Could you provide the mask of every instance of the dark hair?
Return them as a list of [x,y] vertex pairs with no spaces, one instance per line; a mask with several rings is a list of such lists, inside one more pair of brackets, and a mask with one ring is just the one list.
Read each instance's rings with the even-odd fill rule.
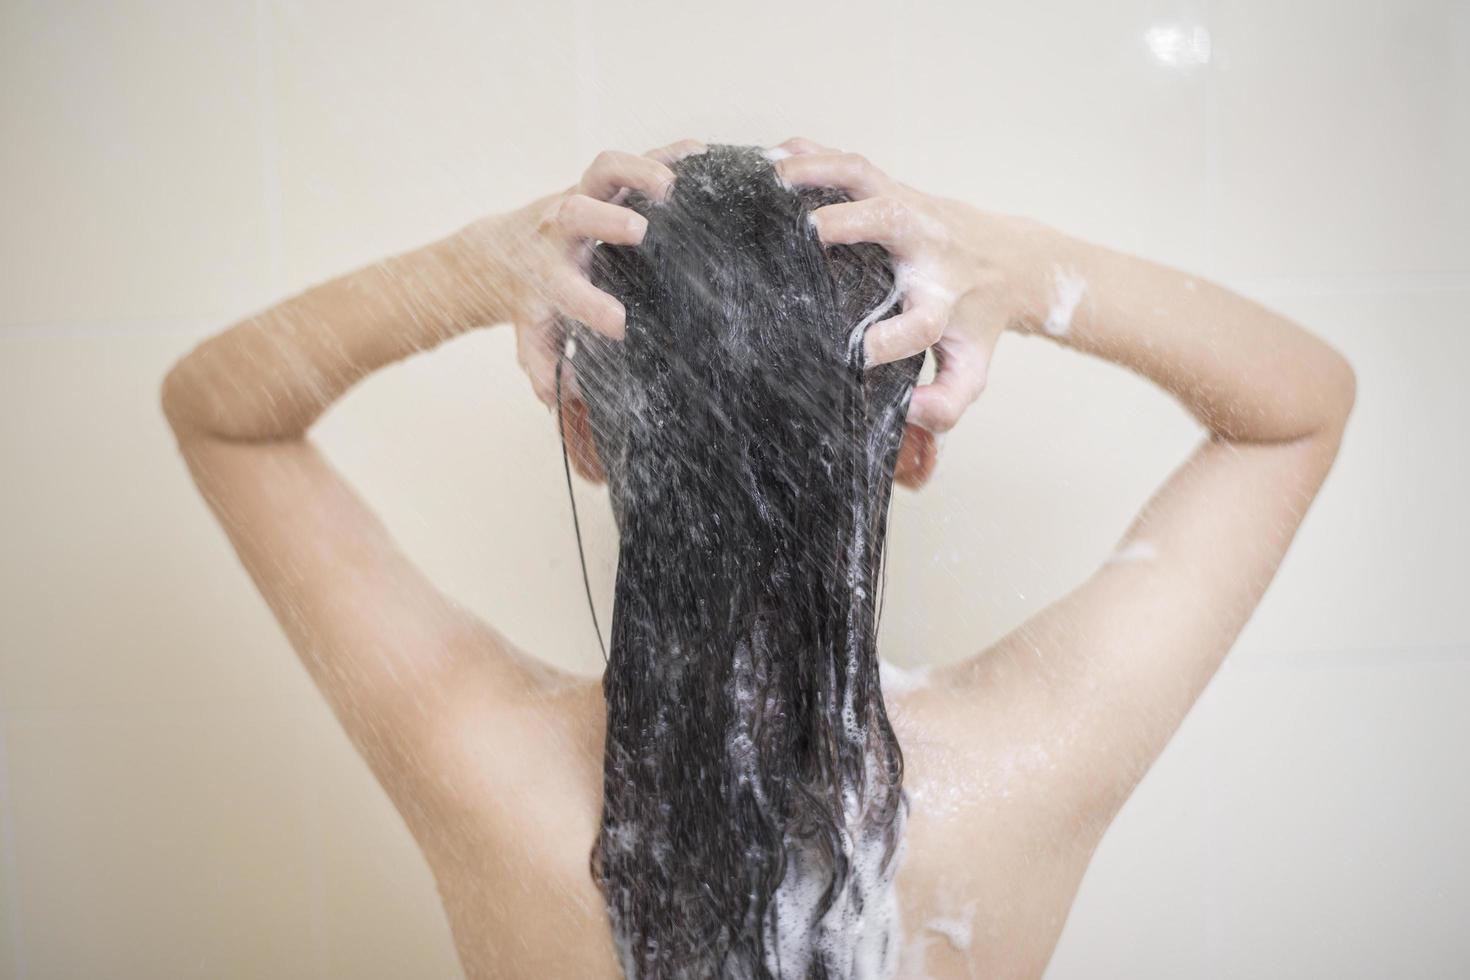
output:
[[862,328],[896,305],[895,274],[887,253],[878,246],[825,247],[808,219],[812,208],[845,199],[834,190],[790,190],[756,148],[717,146],[677,163],[671,196],[661,205],[635,194],[626,203],[649,220],[640,247],[597,246],[592,281],[626,304],[627,337],[613,342],[576,326],[573,359],[614,508],[620,543],[608,666],[602,680],[607,707],[603,813],[591,865],[607,904],[624,972],[630,978],[839,978],[879,976],[898,953],[893,882],[906,812],[900,749],[887,717],[879,684],[875,613],[888,505],[906,409],[923,356],[865,370]]

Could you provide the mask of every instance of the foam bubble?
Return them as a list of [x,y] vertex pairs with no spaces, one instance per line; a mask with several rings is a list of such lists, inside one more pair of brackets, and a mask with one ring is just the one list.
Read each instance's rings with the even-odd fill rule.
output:
[[969,949],[973,940],[973,924],[970,920],[954,917],[940,917],[931,919],[925,923],[925,929],[940,935],[957,951],[964,951]]
[[881,658],[879,664],[880,684],[885,694],[901,694],[922,688],[928,684],[933,665],[927,664],[912,668],[905,668]]
[[920,290],[930,297],[945,305],[952,305],[959,299],[957,294],[921,269],[907,263],[898,263],[895,268],[895,280],[905,297]]
[[1048,334],[1054,336],[1063,336],[1070,331],[1073,317],[1087,290],[1087,281],[1079,275],[1058,266],[1054,270],[1054,298],[1043,327]]
[[1147,540],[1139,539],[1124,543],[1106,559],[1106,564],[1145,562],[1155,560],[1158,556],[1158,549],[1153,543]]

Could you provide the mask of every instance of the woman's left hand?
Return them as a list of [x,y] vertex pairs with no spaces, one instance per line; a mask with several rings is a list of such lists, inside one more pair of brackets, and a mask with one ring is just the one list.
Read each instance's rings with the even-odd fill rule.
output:
[[852,200],[819,208],[811,216],[821,239],[828,244],[881,243],[894,257],[902,290],[903,312],[871,325],[864,339],[869,365],[899,360],[933,348],[938,368],[933,381],[915,388],[907,420],[935,434],[950,431],[985,388],[992,351],[1000,334],[1020,313],[1032,276],[1024,263],[1032,222],[988,213],[965,204],[928,195],[895,180],[857,154],[837,152],[800,138],[781,145],[787,155],[775,165],[780,176],[792,186],[828,186],[843,190]]

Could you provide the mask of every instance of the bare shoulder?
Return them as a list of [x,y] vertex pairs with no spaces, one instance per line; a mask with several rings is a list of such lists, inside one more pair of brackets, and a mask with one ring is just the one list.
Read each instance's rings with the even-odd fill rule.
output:
[[1055,747],[1023,722],[1035,710],[995,689],[978,695],[955,682],[954,671],[941,668],[924,672],[919,683],[886,697],[905,759],[905,786],[911,804],[898,888],[928,976],[1039,976],[1059,937],[1096,843],[1059,791]]
[[1011,661],[999,645],[964,665],[929,668],[887,699],[905,759],[905,783],[912,806],[913,829],[918,833],[928,832],[952,842],[970,836],[991,846],[1018,851],[1070,846],[1087,815],[1078,812],[1066,787],[1066,757],[1072,736],[1067,726],[1055,724],[1056,712],[1042,688],[1011,676],[1024,668]]
[[[433,794],[442,809],[429,832],[435,837],[461,838],[467,830],[530,842],[571,833],[573,840],[590,840],[600,788],[603,727],[602,699],[596,680],[554,668],[523,654],[516,661],[524,666],[524,681],[512,692],[494,689],[503,677],[498,665],[471,672],[445,703],[417,778],[433,782]],[[485,641],[503,650],[503,637]]]

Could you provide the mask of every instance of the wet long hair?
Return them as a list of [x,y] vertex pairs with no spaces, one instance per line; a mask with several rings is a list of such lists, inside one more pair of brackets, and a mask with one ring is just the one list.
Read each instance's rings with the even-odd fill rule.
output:
[[862,328],[896,306],[895,272],[887,252],[875,245],[824,247],[808,219],[813,208],[844,199],[832,190],[794,190],[781,184],[769,159],[755,148],[718,146],[677,163],[671,197],[658,205],[636,194],[625,202],[649,220],[640,246],[597,246],[592,280],[627,306],[627,337],[611,342],[575,324],[573,361],[616,518],[620,544],[604,692],[607,709],[603,810],[591,868],[606,900],[623,970],[630,980],[737,978],[829,980],[889,976],[899,941],[892,882],[899,860],[907,805],[902,788],[902,756],[882,699],[876,643],[876,608],[887,514],[906,410],[923,356],[865,370]]

